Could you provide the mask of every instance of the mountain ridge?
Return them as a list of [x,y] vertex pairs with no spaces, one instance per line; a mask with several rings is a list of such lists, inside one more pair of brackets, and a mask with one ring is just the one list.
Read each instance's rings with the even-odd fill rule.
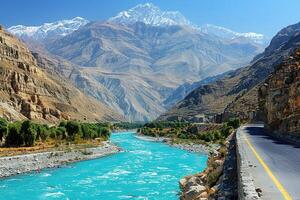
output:
[[[87,75],[93,83],[92,85],[100,84],[106,88],[111,88],[107,84],[107,80],[97,68],[107,72],[114,73],[113,77],[113,81],[119,84],[121,79],[122,86],[118,87],[120,90],[112,95],[122,93],[128,90],[128,96],[125,101],[113,97],[118,104],[114,104],[115,109],[126,111],[122,114],[130,116],[129,110],[134,113],[138,110],[149,120],[155,118],[159,112],[163,112],[162,102],[171,91],[184,82],[194,82],[211,75],[213,75],[237,68],[251,60],[254,55],[261,50],[259,47],[251,43],[243,44],[217,40],[213,37],[200,33],[196,30],[188,27],[176,26],[159,27],[157,26],[150,26],[143,23],[136,23],[130,26],[108,22],[92,22],[73,33],[47,45],[48,50],[53,54],[60,56],[75,64],[87,69],[80,70],[85,73],[85,79],[75,78],[72,80],[87,80]],[[85,90],[94,91],[88,93],[101,100],[109,98],[97,95],[100,91],[91,88],[87,90],[86,86],[91,86],[91,84],[85,84]],[[136,78],[126,80],[117,74],[119,73],[131,74],[131,76]],[[156,111],[151,114],[144,110],[148,110],[147,103]],[[133,117],[132,120],[140,120],[142,119]],[[142,106],[139,102],[144,102],[148,102]],[[137,112],[134,116],[140,116]],[[127,88],[130,84],[131,89]],[[143,94],[142,99],[140,94]],[[108,102],[111,106],[111,101]],[[135,82],[134,79],[139,80]],[[134,88],[138,90],[131,90]]]
[[300,22],[286,27],[279,31],[272,39],[270,45],[266,48],[264,52],[254,57],[254,58],[247,67],[241,68],[229,73],[228,76],[213,83],[201,86],[193,91],[183,100],[178,103],[158,118],[159,120],[174,119],[190,119],[199,114],[214,115],[223,113],[227,116],[238,116],[244,119],[251,117],[254,112],[258,109],[257,91],[259,84],[273,72],[275,67],[285,58],[289,56],[292,51],[300,44]]
[[[233,31],[223,28],[218,29],[229,32],[232,36],[220,37],[221,33],[207,33],[191,23],[180,12],[163,11],[152,4],[142,4],[123,12],[104,22],[91,22],[65,35],[50,39],[46,38],[35,45],[34,38],[26,39],[34,51],[39,45],[47,51],[40,59],[45,61],[52,60],[52,64],[44,66],[49,68],[54,67],[56,71],[61,72],[79,88],[87,94],[96,98],[134,121],[147,120],[153,120],[169,106],[163,103],[176,88],[183,84],[188,83],[198,82],[205,78],[238,68],[246,64],[258,53],[262,51],[263,45],[252,39],[248,39]],[[45,59],[48,55],[52,59]],[[169,101],[174,103],[176,99]]]
[[47,38],[61,37],[69,34],[78,29],[82,26],[86,25],[89,21],[81,17],[75,17],[75,18],[68,20],[60,20],[55,22],[45,23],[39,26],[30,26],[18,25],[10,27],[7,30],[13,34],[23,39],[26,39],[33,38],[37,40],[43,40]]
[[[258,33],[250,32],[242,33],[236,32],[224,27],[211,24],[197,25],[191,22],[183,15],[177,11],[163,11],[152,3],[146,3],[144,4],[139,4],[127,10],[119,12],[116,16],[107,19],[108,22],[111,22],[126,25],[131,25],[138,22],[142,22],[148,25],[155,26],[172,26],[176,25],[185,26],[195,29],[203,33],[216,35],[216,36],[228,39],[244,38],[256,43],[265,44],[270,40],[262,34]],[[9,27],[7,30],[17,36],[25,39],[34,38],[42,40],[50,36],[65,36],[69,34],[90,22],[90,21],[82,17],[77,16],[72,19],[65,19],[53,22],[44,23],[43,25],[35,26],[30,26],[18,25]]]

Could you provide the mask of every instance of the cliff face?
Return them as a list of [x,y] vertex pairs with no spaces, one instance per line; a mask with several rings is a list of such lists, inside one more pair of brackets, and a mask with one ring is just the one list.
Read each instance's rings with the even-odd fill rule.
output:
[[107,119],[121,119],[120,116],[96,101],[87,97],[67,81],[60,77],[52,75],[41,69],[38,65],[36,60],[26,46],[19,40],[7,32],[0,28],[0,116],[12,120],[26,119],[26,118],[38,121],[47,121],[54,122],[63,119],[84,119],[93,121]]
[[265,82],[259,89],[259,99],[261,110],[265,112],[265,118],[266,122],[270,125],[270,128],[279,133],[283,134],[287,133],[300,138],[300,73],[300,47],[292,55],[276,68],[275,72],[271,74]]

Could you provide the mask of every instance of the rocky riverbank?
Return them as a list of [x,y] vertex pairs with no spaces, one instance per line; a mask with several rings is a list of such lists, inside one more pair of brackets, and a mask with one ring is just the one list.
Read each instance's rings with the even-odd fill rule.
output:
[[207,168],[203,172],[193,175],[187,176],[181,179],[179,183],[181,190],[180,200],[221,200],[229,199],[233,200],[237,199],[237,179],[236,158],[235,149],[236,147],[234,138],[235,136],[234,134],[229,137],[227,142],[225,146],[221,147],[217,152],[210,154],[207,164]]
[[174,143],[172,139],[171,138],[163,137],[154,137],[146,136],[139,134],[137,134],[136,137],[140,139],[149,141],[158,142],[162,142],[174,147],[189,151],[190,152],[199,153],[203,153],[210,154],[217,153],[218,148],[219,150],[220,145],[216,144],[211,144],[207,145],[205,144],[187,143]]
[[14,175],[28,172],[33,171],[39,171],[45,168],[52,168],[59,167],[68,163],[98,158],[123,151],[119,147],[109,142],[103,142],[101,146],[93,148],[78,149],[74,150],[70,149],[65,151],[55,151],[40,153],[22,155],[6,157],[0,157],[0,178],[7,177]]

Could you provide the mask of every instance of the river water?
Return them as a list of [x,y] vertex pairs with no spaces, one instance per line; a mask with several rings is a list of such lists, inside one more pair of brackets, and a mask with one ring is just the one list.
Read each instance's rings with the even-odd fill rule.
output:
[[137,138],[132,132],[123,132],[125,133],[112,134],[111,140],[126,151],[124,152],[98,159],[75,163],[59,169],[50,169],[44,170],[40,173],[32,173],[15,176],[11,178],[0,180],[0,199],[6,200],[15,199],[22,200],[47,199],[88,199],[111,200],[124,199],[155,200],[173,200],[178,199],[178,195],[179,189],[178,182],[181,177],[201,171],[205,168],[206,164],[207,156],[203,154],[190,153],[186,151],[171,147],[165,144],[141,140]]

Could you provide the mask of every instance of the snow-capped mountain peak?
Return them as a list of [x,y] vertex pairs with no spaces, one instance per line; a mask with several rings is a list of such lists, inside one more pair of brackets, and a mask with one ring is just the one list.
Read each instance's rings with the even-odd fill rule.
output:
[[62,20],[51,23],[45,23],[39,26],[30,26],[18,25],[8,28],[8,31],[17,36],[21,38],[33,38],[37,40],[42,40],[46,38],[64,36],[69,34],[76,30],[82,26],[86,25],[89,21],[81,17],[75,17],[75,18],[68,20]]
[[244,38],[250,40],[254,41],[252,42],[263,44],[267,42],[269,40],[263,34],[251,32],[241,33],[230,30],[230,29],[219,26],[218,26],[211,24],[206,24],[200,27],[199,26],[199,30],[204,33],[217,36],[226,39],[230,39],[230,40],[238,38]]
[[120,12],[120,13],[113,17],[108,20],[108,21],[116,23],[128,25],[129,24],[133,24],[137,22],[142,22],[149,25],[156,26],[161,26],[180,25],[184,25],[193,26],[191,22],[184,17],[180,12],[176,11],[164,11],[160,10],[160,8],[151,3],[146,3],[144,4],[139,4],[136,6],[128,10]]
[[133,24],[137,22],[142,22],[148,25],[157,26],[170,26],[175,25],[188,26],[199,31],[199,32],[211,35],[214,35],[221,38],[229,40],[239,39],[248,40],[257,43],[261,44],[265,44],[268,40],[264,35],[257,33],[250,32],[244,33],[239,33],[223,27],[210,24],[206,24],[202,26],[198,26],[194,24],[184,17],[180,12],[176,11],[163,11],[158,7],[151,3],[147,3],[143,4],[140,4],[130,9],[123,11],[119,13],[115,16],[107,20],[114,23],[128,25]]

